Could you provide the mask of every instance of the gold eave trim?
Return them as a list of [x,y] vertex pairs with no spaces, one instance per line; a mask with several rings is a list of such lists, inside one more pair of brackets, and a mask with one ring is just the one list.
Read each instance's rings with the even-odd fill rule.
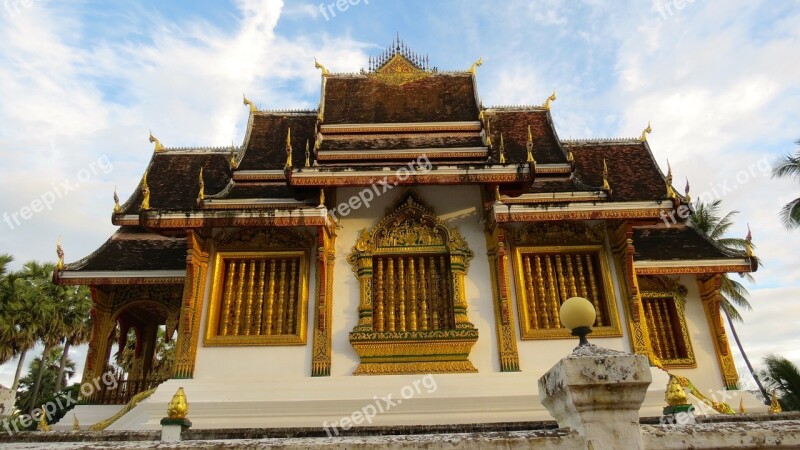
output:
[[207,210],[177,213],[164,213],[157,211],[149,211],[141,216],[143,226],[155,228],[197,228],[210,225],[215,226],[326,226],[330,224],[328,212],[325,208],[315,207],[307,207],[303,208],[283,209],[274,209],[266,212],[260,209],[253,209],[236,211],[224,210]]
[[582,202],[605,201],[609,198],[606,193],[601,191],[595,192],[567,192],[547,193],[523,194],[517,197],[513,197],[501,196],[502,203],[507,204],[527,204],[542,203],[565,202]]
[[285,181],[285,174],[283,170],[238,170],[233,172],[233,181]]
[[320,132],[324,134],[356,133],[403,132],[432,131],[482,131],[482,125],[480,121],[464,121],[462,122],[432,122],[410,123],[385,123],[363,124],[329,124],[320,126]]
[[604,201],[599,203],[570,203],[554,205],[548,204],[507,204],[494,202],[492,211],[497,222],[523,222],[553,220],[581,220],[604,219],[643,218],[659,218],[663,212],[672,210],[671,206],[662,201],[663,205],[658,202],[608,202]]
[[536,174],[572,174],[572,169],[569,164],[542,164],[536,163]]
[[114,214],[112,217],[112,224],[117,226],[132,225],[139,225],[139,215],[130,215]]
[[311,208],[314,206],[299,200],[275,199],[270,199],[252,198],[250,199],[205,199],[203,202],[203,209],[233,209],[237,208],[256,209],[278,209],[301,208],[306,207]]
[[333,172],[314,169],[306,169],[302,172],[293,173],[291,178],[290,185],[295,186],[366,186],[385,183],[392,186],[422,184],[463,184],[486,183],[508,183],[527,182],[531,181],[530,168],[526,165],[511,165],[503,166],[497,165],[484,168],[463,169],[452,166],[440,166],[433,170],[417,173],[410,171],[406,165],[399,168],[386,168],[382,170],[369,170],[365,171],[345,170]]
[[183,284],[186,272],[185,270],[163,270],[161,271],[86,271],[84,272],[62,271],[58,273],[58,284],[67,285],[122,285],[126,284],[130,285],[141,284]]
[[741,258],[742,259],[717,259],[695,260],[641,261],[634,261],[634,269],[638,275],[679,274],[693,274],[745,272],[751,272],[752,270],[749,260]]
[[320,161],[331,160],[374,160],[397,159],[412,159],[424,155],[431,159],[448,158],[485,158],[488,154],[488,149],[485,147],[463,147],[459,148],[434,148],[400,149],[384,150],[380,149],[358,150],[319,150],[317,159]]

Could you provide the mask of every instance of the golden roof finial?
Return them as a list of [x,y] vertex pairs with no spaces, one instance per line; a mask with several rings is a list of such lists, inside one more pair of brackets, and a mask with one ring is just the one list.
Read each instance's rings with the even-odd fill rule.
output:
[[740,414],[745,414],[746,412],[745,407],[743,401],[743,396],[740,396],[740,400],[739,411]]
[[771,402],[769,408],[769,412],[775,414],[773,413],[778,413],[782,412],[782,408],[779,402],[778,397],[776,394],[776,390],[774,388],[771,393]]
[[236,170],[238,167],[239,162],[238,161],[233,141],[232,140],[231,146],[230,159],[229,163],[231,169]]
[[40,419],[37,426],[37,431],[45,432],[49,432],[52,430],[51,429],[48,423],[44,405],[42,405],[41,408],[41,414]]
[[573,164],[574,162],[574,155],[572,151],[570,149],[567,154],[567,159],[568,163]]
[[292,161],[292,156],[291,133],[291,128],[288,128],[287,131],[286,145],[285,149],[287,158],[284,170],[290,170],[293,168]]
[[305,149],[305,166],[303,167],[310,167],[310,156],[309,141],[307,138]]
[[78,420],[77,416],[74,412],[73,414],[73,426],[72,431],[80,431],[80,424]]
[[243,104],[250,107],[249,108],[251,113],[257,112],[258,110],[253,102],[248,99],[247,98],[243,92]]
[[479,112],[479,118],[478,116],[479,121],[484,122],[485,118],[484,110],[482,107]]
[[330,73],[327,68],[325,68],[322,64],[318,62],[316,58],[314,58],[315,67],[316,69],[320,69],[322,71],[322,75],[329,75]]
[[495,185],[494,193],[495,201],[497,202],[501,202],[501,196],[499,188],[499,185]]
[[671,166],[667,159],[668,168],[668,172],[666,178],[667,197],[671,199],[676,199],[677,195],[672,185],[673,181],[673,177],[672,173]]
[[642,132],[640,139],[641,142],[646,142],[647,140],[647,134],[650,134],[652,131],[651,125],[649,121],[647,126]]
[[684,199],[687,204],[691,203],[690,189],[690,185],[687,176],[686,180],[685,191],[685,199]]
[[320,188],[319,197],[319,207],[324,208],[325,206],[325,197],[324,188]]
[[557,98],[555,89],[554,88],[553,92],[546,100],[541,107],[547,110],[550,110],[552,102],[556,101]]
[[142,202],[140,206],[140,210],[150,210],[150,190],[147,181],[147,171],[145,171],[142,180],[141,190],[143,197]]
[[64,267],[64,254],[61,241],[61,237],[59,237],[57,242],[56,251],[58,259],[57,264],[57,269],[61,271]]
[[745,239],[746,247],[746,252],[747,256],[751,257],[754,256],[752,241],[752,233],[748,222],[747,227],[748,232]]
[[199,173],[199,190],[197,198],[197,203],[199,204],[203,201],[205,197],[204,188],[204,184],[203,167],[201,167]]
[[533,154],[533,139],[530,125],[529,124],[527,130],[528,134],[528,138],[526,146],[527,150],[527,158],[526,162],[533,163],[535,164],[535,160]]
[[670,375],[670,377],[665,394],[665,400],[669,406],[673,406],[684,405],[688,404],[688,398],[686,393],[683,388],[680,384],[676,377]]
[[149,139],[148,139],[150,143],[154,143],[154,152],[161,152],[165,150],[165,148],[158,139],[154,136],[153,135],[151,130],[150,129]]
[[485,145],[489,148],[491,149],[492,145],[491,137],[490,122],[487,118],[486,120],[485,130],[485,137],[486,137],[485,141]]
[[504,141],[503,133],[502,132],[500,137],[499,156],[499,163],[502,164],[506,164],[505,152]]
[[168,405],[167,412],[167,416],[169,419],[178,420],[186,419],[189,407],[184,391],[183,387],[179,387],[179,388],[172,398]]
[[481,66],[483,64],[482,55],[478,60],[474,62],[468,71],[470,73],[475,76],[477,67]]
[[115,184],[113,196],[114,204],[114,210],[113,208],[114,213],[120,213],[121,211],[120,200],[117,193],[117,188]]
[[609,183],[608,179],[609,171],[608,172],[607,164],[605,158],[603,160],[603,190],[607,192],[609,195],[612,193],[612,189]]

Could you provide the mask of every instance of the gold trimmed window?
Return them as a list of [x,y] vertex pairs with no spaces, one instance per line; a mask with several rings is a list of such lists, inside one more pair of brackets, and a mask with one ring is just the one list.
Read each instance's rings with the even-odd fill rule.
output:
[[[236,345],[301,345],[306,343],[307,285],[309,274],[307,250],[295,249],[308,235],[283,230],[269,230],[250,236],[250,240],[231,245],[230,238],[220,244],[214,260],[215,268],[211,302],[209,306],[205,345],[213,346]],[[262,246],[269,251],[252,251],[245,248],[259,246],[252,243],[282,237],[291,239],[287,241],[271,240],[271,245]],[[284,250],[278,250],[280,241],[284,244]],[[292,241],[292,235],[299,240]],[[268,247],[277,247],[274,251]]]
[[361,361],[354,374],[394,374],[476,372],[468,358],[479,332],[468,319],[464,288],[464,278],[473,254],[458,230],[449,228],[410,190],[401,197],[387,215],[374,228],[363,231],[348,259],[359,281],[360,289],[359,322],[350,334],[350,341]]
[[654,352],[664,366],[675,368],[690,368],[697,367],[685,319],[686,288],[670,278],[654,276],[641,276],[639,280],[643,307],[652,346]]
[[531,224],[518,231],[515,238],[514,253],[520,332],[522,339],[545,339],[570,338],[570,330],[564,329],[559,316],[560,305],[569,298],[579,296],[590,300],[598,313],[593,329],[592,336],[621,336],[621,331],[610,271],[603,244],[604,228],[594,229],[578,223],[563,224]]

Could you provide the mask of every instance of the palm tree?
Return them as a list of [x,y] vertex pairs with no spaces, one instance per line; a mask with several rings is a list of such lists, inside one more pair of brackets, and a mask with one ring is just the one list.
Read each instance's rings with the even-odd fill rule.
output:
[[[772,178],[789,178],[800,182],[800,149],[793,155],[787,154],[778,159],[773,165],[772,172]],[[780,213],[781,219],[785,227],[789,229],[795,229],[800,227],[800,198],[796,198],[788,203],[782,208]],[[800,145],[800,139],[795,143]]]
[[12,390],[17,390],[27,353],[35,345],[38,328],[38,322],[34,316],[34,308],[31,303],[30,288],[21,277],[19,273],[10,273],[0,281],[0,301],[4,306],[0,314],[0,362],[4,362],[14,357],[19,357]]
[[766,384],[779,397],[779,401],[783,410],[800,410],[800,372],[795,364],[783,357],[772,355],[768,355],[763,359],[767,369],[762,372]]
[[[36,337],[44,346],[42,359],[47,360],[51,355],[52,349],[60,342],[61,338],[65,334],[64,327],[62,302],[64,295],[64,288],[53,284],[52,277],[55,265],[51,263],[42,264],[31,260],[23,266],[22,275],[26,283],[29,296],[31,311],[37,324],[37,330]],[[40,365],[34,382],[31,391],[32,404],[35,405],[40,393],[42,379],[45,371],[44,365]]]
[[[40,403],[37,399],[50,397],[60,391],[56,389],[59,363],[62,355],[62,351],[61,347],[55,347],[47,357],[40,356],[31,361],[28,372],[20,381],[20,389],[17,395],[17,408],[24,411],[37,407]],[[64,372],[61,376],[65,378],[71,377],[75,371],[75,363],[68,359],[66,363],[66,367]],[[40,385],[40,394],[34,396],[34,386],[37,381]],[[39,373],[44,373],[43,377],[39,380]],[[61,379],[63,385],[66,379]]]
[[[720,208],[721,200],[717,199],[708,204],[698,200],[694,203],[694,211],[689,220],[690,225],[729,253],[747,256],[748,246],[753,246],[749,241],[749,234],[747,239],[725,237],[726,233],[733,224],[733,218],[739,211],[731,211],[721,217]],[[767,398],[765,390],[756,374],[742,345],[735,327],[734,322],[743,322],[737,307],[747,310],[753,309],[747,299],[749,293],[745,287],[739,282],[730,278],[727,274],[722,274],[720,286],[721,301],[720,308],[726,316],[731,332],[743,358],[751,374],[762,393]],[[743,273],[739,275],[752,283],[755,279],[748,273]]]
[[84,286],[78,287],[67,287],[64,302],[65,312],[63,320],[67,332],[63,338],[63,351],[56,380],[56,391],[61,390],[64,370],[68,358],[69,350],[72,345],[80,345],[88,342],[91,336],[91,317],[90,313],[92,305],[89,289]]

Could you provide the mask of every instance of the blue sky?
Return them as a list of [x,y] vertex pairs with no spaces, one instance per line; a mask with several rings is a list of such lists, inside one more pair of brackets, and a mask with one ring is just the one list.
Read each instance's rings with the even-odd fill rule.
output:
[[[798,183],[769,179],[768,166],[778,155],[796,151],[800,123],[800,1],[655,0],[651,1],[424,1],[354,0],[343,12],[333,2],[267,1],[120,2],[39,0],[0,0],[0,150],[4,164],[0,165],[0,252],[14,254],[17,266],[30,259],[53,260],[56,239],[61,235],[68,262],[89,254],[113,232],[109,219],[115,185],[124,201],[136,185],[153,149],[147,141],[148,128],[167,146],[224,145],[242,141],[247,112],[240,102],[242,91],[263,108],[316,108],[319,92],[319,73],[313,66],[315,56],[332,71],[356,72],[391,42],[396,33],[442,70],[464,70],[482,55],[485,64],[478,69],[478,85],[483,105],[540,104],[555,87],[559,94],[552,111],[561,138],[633,137],[652,121],[651,148],[664,170],[669,157],[680,190],[688,176],[694,197],[722,197],[724,210],[740,210],[733,233],[744,237],[748,221],[765,266],[755,275],[759,283],[751,287],[753,310],[738,329],[755,360],[769,352],[782,353],[800,362],[800,342],[794,326],[800,313],[800,265],[800,235],[781,229],[776,215],[781,206],[800,194]],[[50,197],[49,206],[22,217],[22,209]],[[0,367],[0,383],[10,384],[14,364]],[[83,354],[74,355],[81,366]]]

